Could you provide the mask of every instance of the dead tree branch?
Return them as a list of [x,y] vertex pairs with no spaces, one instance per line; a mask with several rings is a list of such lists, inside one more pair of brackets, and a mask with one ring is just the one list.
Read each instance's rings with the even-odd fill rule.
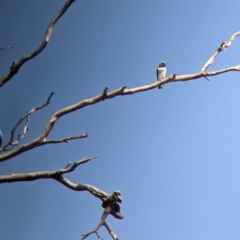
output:
[[87,233],[82,235],[82,239],[84,239],[86,238],[93,233],[95,233],[97,236],[99,240],[103,239],[99,236],[98,231],[100,227],[104,225],[113,239],[114,240],[118,240],[118,238],[115,233],[111,230],[110,226],[106,223],[106,219],[108,215],[109,214],[113,215],[115,218],[122,219],[124,218],[120,210],[120,205],[122,201],[122,197],[120,192],[118,191],[114,191],[113,193],[104,199],[103,200],[102,206],[104,209],[100,222],[95,229]]
[[73,136],[71,136],[59,139],[53,140],[48,140],[44,141],[41,145],[49,144],[64,143],[62,142],[68,143],[68,141],[73,140],[84,138],[87,138],[88,137],[88,133],[84,133],[84,134]]
[[201,70],[202,73],[204,74],[209,66],[213,64],[214,61],[218,55],[221,51],[226,51],[227,48],[230,47],[235,38],[239,36],[240,35],[240,31],[236,32],[230,37],[230,38],[228,42],[222,42],[220,45],[210,58],[205,64]]
[[[40,135],[35,139],[21,146],[13,148],[18,145],[27,133],[28,129],[30,115],[48,105],[53,94],[51,93],[45,104],[33,108],[20,118],[12,129],[10,138],[6,145],[0,148],[0,152],[7,152],[0,155],[0,163],[24,152],[43,145],[48,144],[62,143],[63,142],[67,143],[68,141],[87,137],[87,133],[75,136],[71,136],[59,139],[48,140],[48,137],[56,122],[63,116],[87,106],[95,104],[105,100],[120,96],[125,96],[151,90],[164,84],[165,85],[172,82],[187,81],[193,80],[201,78],[207,78],[228,72],[235,71],[240,71],[240,65],[209,72],[207,72],[208,67],[211,66],[218,55],[221,51],[225,51],[240,34],[240,31],[233,34],[228,42],[223,42],[212,55],[199,72],[193,74],[189,74],[178,76],[175,73],[168,77],[167,77],[160,81],[154,81],[153,83],[142,86],[127,89],[127,86],[123,86],[111,91],[107,87],[99,94],[88,99],[85,99],[69,106],[59,110],[52,115],[44,127]],[[42,179],[52,179],[75,191],[87,191],[102,201],[102,206],[104,209],[100,222],[94,230],[82,235],[82,240],[95,233],[99,240],[102,238],[98,235],[98,231],[101,226],[105,226],[113,240],[118,240],[118,238],[106,222],[106,218],[110,214],[118,219],[123,219],[124,217],[120,210],[121,198],[121,193],[117,190],[110,195],[95,187],[87,184],[74,183],[62,175],[74,171],[78,166],[87,162],[97,157],[98,156],[92,157],[85,157],[73,163],[69,163],[65,168],[58,169],[54,171],[44,171],[29,173],[10,173],[0,176],[0,183],[21,182],[32,181]],[[0,87],[9,81],[18,71],[24,63],[32,59],[44,50],[49,41],[55,24],[63,15],[74,1],[75,0],[67,0],[62,8],[51,21],[48,26],[43,40],[39,46],[39,47],[29,54],[24,56],[18,61],[13,61],[7,74],[7,75],[0,79]],[[24,120],[25,124],[22,133],[15,138],[15,131]],[[0,48],[0,50],[11,49],[11,45],[4,48]],[[9,147],[11,148],[9,152]]]
[[74,183],[61,175],[72,172],[80,165],[88,162],[98,157],[99,156],[94,156],[92,157],[86,157],[82,158],[71,164],[69,164],[64,168],[58,169],[54,171],[42,171],[30,173],[9,173],[0,176],[0,183],[22,182],[38,180],[39,179],[52,179],[57,181],[74,191],[87,191],[89,192],[96,197],[102,200],[103,200],[108,197],[108,194],[104,192],[93,186],[86,184],[82,184]]
[[[62,142],[68,143],[68,141],[84,138],[88,137],[88,134],[86,133],[79,135],[74,136],[70,136],[63,138],[59,139],[47,140],[47,138],[43,138],[39,140],[34,140],[14,150],[12,149],[16,146],[17,146],[27,133],[28,129],[30,115],[43,108],[50,104],[50,101],[54,93],[52,92],[45,103],[39,106],[33,108],[21,117],[14,126],[11,132],[10,138],[6,144],[1,148],[0,147],[0,152],[7,152],[7,153],[0,155],[0,163],[3,159],[6,160],[21,153],[29,150],[43,145],[49,144],[64,143]],[[24,125],[23,133],[18,135],[17,139],[15,139],[15,134],[16,130],[19,126],[24,120],[26,120],[25,127]]]
[[103,224],[109,233],[113,240],[119,240],[117,236],[112,230],[108,224],[107,224],[105,220],[104,224]]
[[114,240],[119,240],[116,234],[115,234],[107,223],[106,220],[109,213],[109,211],[111,211],[110,207],[106,208],[103,212],[101,219],[99,223],[95,229],[87,233],[82,235],[82,240],[86,238],[90,235],[94,233],[97,235],[98,239],[99,240],[103,240],[98,233],[98,231],[101,226],[105,226],[105,227],[112,238]]
[[106,219],[109,213],[105,210],[104,210],[100,221],[96,228],[93,230],[87,233],[82,235],[82,240],[86,238],[93,233],[95,233],[97,236],[99,240],[103,240],[99,235],[97,231],[98,231],[101,226],[104,225]]
[[[88,99],[85,99],[81,101],[62,109],[61,109],[53,114],[50,119],[47,123],[43,131],[39,137],[39,139],[43,139],[47,137],[51,131],[53,127],[55,122],[65,115],[66,115],[74,111],[78,110],[87,106],[95,104],[106,99],[110,99],[118,96],[122,96],[134,94],[140,92],[147,91],[156,88],[160,85],[164,83],[165,84],[172,82],[183,81],[187,81],[197,79],[203,77],[204,77],[201,72],[198,73],[185,75],[177,76],[174,74],[166,78],[161,81],[157,81],[151,84],[134,88],[130,89],[126,89],[126,85],[110,92],[104,92],[104,98],[102,92],[98,95]],[[240,65],[237,66],[206,73],[206,76],[214,76],[223,73],[231,71],[240,71]]]
[[39,137],[34,140],[23,145],[15,149],[14,149],[7,153],[0,155],[0,162],[5,161],[13,157],[31,149],[50,143],[55,143],[64,142],[75,139],[83,138],[83,135],[75,136],[61,139],[57,140],[47,140],[47,138],[54,126],[55,122],[65,115],[90,105],[92,105],[104,100],[113,98],[118,96],[122,96],[134,94],[146,91],[151,90],[158,87],[159,85],[164,84],[164,85],[172,82],[187,81],[198,79],[204,77],[204,78],[218,75],[224,73],[234,71],[240,71],[240,65],[236,66],[205,73],[199,72],[198,73],[182,75],[178,76],[175,73],[161,81],[156,81],[151,84],[133,88],[128,89],[124,86],[116,89],[110,92],[104,91],[104,98],[102,92],[98,95],[88,99],[85,99],[81,101],[67,107],[61,109],[53,114],[48,121]]
[[109,213],[116,218],[120,219],[124,218],[120,210],[120,205],[122,201],[121,194],[119,191],[115,191],[110,195],[99,189],[95,187],[88,184],[77,184],[72,182],[63,176],[63,174],[69,173],[74,171],[79,165],[86,163],[98,157],[97,155],[92,157],[85,157],[76,161],[77,162],[67,164],[65,168],[58,169],[54,171],[44,171],[29,173],[10,173],[0,176],[0,183],[21,182],[32,181],[40,179],[52,179],[57,181],[69,188],[76,191],[87,191],[102,201],[102,207],[104,207],[104,211],[102,215],[101,220],[97,227],[94,230],[83,235],[82,239],[84,239],[94,232],[97,235],[98,239],[102,239],[97,232],[99,228],[103,225],[105,226],[110,234],[114,240],[118,240],[117,236],[113,232],[106,222],[106,219]]
[[[60,175],[72,172],[80,165],[88,162],[98,157],[99,156],[94,156],[92,157],[82,157],[84,158],[78,160],[73,163],[69,164],[64,168],[58,169],[54,171],[42,171],[30,173],[10,173],[3,175],[0,176],[0,183],[29,181],[33,181],[39,179],[52,179],[56,180],[60,182],[71,189],[78,191],[84,191],[86,190],[91,192],[92,188],[87,185],[82,184],[81,186],[77,186],[78,184],[71,184],[67,183],[70,182],[69,180],[65,182],[65,180],[62,180],[62,176]],[[107,196],[107,194],[105,193],[100,197],[103,198]]]
[[35,57],[44,50],[46,46],[49,41],[55,24],[63,15],[74,1],[75,0],[67,0],[62,8],[54,17],[51,21],[48,26],[43,40],[39,46],[39,47],[29,54],[24,56],[18,61],[13,61],[11,65],[10,66],[10,70],[7,74],[7,75],[1,78],[0,79],[0,87],[1,87],[10,80],[13,76],[17,74],[18,70],[21,68],[24,63]]
[[[28,128],[30,116],[32,114],[39,110],[40,110],[50,104],[51,97],[53,96],[54,92],[52,92],[45,103],[37,107],[35,107],[33,108],[21,117],[14,126],[11,131],[10,139],[8,141],[1,149],[0,147],[0,152],[5,151],[11,150],[14,146],[18,145],[22,139],[23,139],[26,134],[28,130]],[[16,140],[14,140],[15,138],[15,131],[24,120],[26,121],[22,134],[19,134]],[[9,148],[10,146],[10,150]]]

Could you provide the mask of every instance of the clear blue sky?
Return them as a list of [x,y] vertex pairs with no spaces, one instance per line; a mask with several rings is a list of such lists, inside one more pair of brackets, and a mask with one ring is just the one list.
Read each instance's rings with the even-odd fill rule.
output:
[[[28,172],[57,169],[84,156],[101,155],[97,159],[80,167],[74,172],[65,176],[75,182],[91,184],[109,193],[119,189],[123,196],[122,210],[126,219],[119,221],[110,216],[107,221],[120,239],[210,240],[240,240],[240,114],[239,73],[229,73],[212,78],[209,82],[203,79],[187,82],[167,84],[163,90],[156,89],[135,95],[115,98],[83,109],[62,118],[55,126],[50,137],[56,138],[88,132],[89,138],[64,144],[44,146],[23,154],[1,164],[0,175],[12,172]],[[239,30],[240,14],[240,4],[238,0],[220,1],[161,1],[123,0],[119,1],[95,0],[84,1],[77,0],[55,26],[49,45],[39,56],[24,65],[16,76],[1,89],[0,127],[6,140],[14,123],[29,109],[44,102],[51,91],[55,92],[51,105],[31,117],[29,132],[24,142],[34,138],[41,132],[46,122],[55,111],[81,100],[99,94],[106,85],[111,90],[124,85],[134,87],[152,83],[156,80],[156,68],[161,61],[167,61],[167,74],[185,74],[198,72],[220,43]],[[0,239],[27,240],[57,239],[61,240],[80,239],[80,235],[93,229],[97,224],[102,213],[100,201],[86,192],[75,192],[51,180],[40,180],[27,183],[1,184],[0,189]],[[63,4],[63,0],[24,1],[9,0],[1,2],[0,11],[1,33],[0,46],[13,45],[15,49],[0,52],[0,75],[5,75],[11,62],[34,50],[41,42],[49,22]],[[225,52],[219,55],[210,71],[240,64],[240,38]],[[99,233],[105,239],[111,239],[103,227]],[[93,234],[88,239],[97,239]]]

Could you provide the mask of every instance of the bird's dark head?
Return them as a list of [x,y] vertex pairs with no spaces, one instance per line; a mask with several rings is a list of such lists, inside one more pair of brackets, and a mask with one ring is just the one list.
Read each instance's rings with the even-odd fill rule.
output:
[[166,63],[165,62],[161,62],[159,65],[159,67],[165,67],[166,65]]

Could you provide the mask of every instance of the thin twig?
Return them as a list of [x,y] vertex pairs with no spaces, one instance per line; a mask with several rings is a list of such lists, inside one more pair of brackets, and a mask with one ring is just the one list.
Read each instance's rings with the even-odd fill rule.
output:
[[[28,130],[29,121],[30,115],[43,108],[50,104],[51,97],[53,96],[54,92],[52,92],[49,96],[46,102],[40,106],[34,107],[20,118],[14,126],[11,131],[10,139],[8,141],[1,149],[0,147],[0,152],[3,151],[7,151],[12,150],[13,147],[19,144],[26,134]],[[19,126],[25,119],[26,121],[26,122],[24,126],[22,134],[19,134],[16,140],[14,140],[15,132],[16,130]]]
[[103,224],[111,236],[113,240],[119,240],[117,236],[110,227],[105,220],[104,224]]
[[41,145],[50,144],[62,143],[63,142],[68,143],[68,141],[73,140],[84,138],[87,138],[88,137],[88,133],[84,133],[84,134],[73,136],[71,136],[59,139],[53,140],[48,140],[44,141]]

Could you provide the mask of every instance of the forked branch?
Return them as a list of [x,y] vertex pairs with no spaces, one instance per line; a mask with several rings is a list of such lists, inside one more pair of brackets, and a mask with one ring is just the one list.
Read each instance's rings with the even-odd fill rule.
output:
[[221,51],[226,51],[227,48],[230,47],[235,38],[239,36],[240,35],[240,31],[236,32],[230,37],[230,38],[228,42],[222,42],[215,52],[213,54],[205,64],[201,70],[202,73],[205,73],[208,67],[213,64],[214,61],[218,55]]
[[[31,115],[37,111],[40,110],[50,104],[51,97],[53,96],[54,92],[52,92],[49,96],[46,102],[40,106],[34,107],[20,118],[14,126],[11,131],[10,139],[7,142],[1,149],[0,147],[0,152],[5,151],[11,150],[14,146],[18,145],[22,139],[23,139],[26,134],[28,130],[30,115]],[[22,134],[18,134],[17,140],[16,138],[15,140],[15,133],[20,124],[24,121],[25,119],[25,123]]]
[[77,191],[84,191],[86,190],[93,193],[94,196],[98,196],[98,198],[102,199],[107,196],[107,194],[103,192],[99,194],[100,190],[93,188],[89,185],[79,184],[75,184],[68,180],[61,175],[72,172],[80,165],[88,162],[98,157],[99,156],[94,156],[92,157],[85,157],[74,162],[75,163],[70,163],[64,168],[58,169],[54,171],[42,171],[30,173],[9,173],[0,176],[0,183],[15,182],[21,182],[32,181],[40,179],[52,179],[57,181],[61,183],[71,189]]
[[[14,147],[18,145],[27,133],[29,124],[30,115],[48,105],[53,94],[52,92],[44,105],[33,108],[20,118],[13,128],[8,142],[0,150],[3,154],[0,155],[0,162],[5,161],[24,152],[43,145],[48,144],[67,142],[71,140],[88,137],[87,133],[53,140],[49,140],[48,137],[56,122],[62,117],[72,112],[96,103],[119,96],[129,95],[151,90],[157,88],[163,84],[165,85],[172,82],[187,81],[193,80],[201,78],[206,78],[233,71],[240,72],[240,65],[209,72],[207,72],[208,67],[211,66],[218,55],[221,51],[225,51],[240,34],[240,30],[231,36],[229,42],[222,42],[217,49],[199,72],[192,74],[188,74],[179,76],[174,74],[160,81],[154,81],[153,83],[128,89],[126,85],[109,92],[107,87],[97,95],[87,99],[85,99],[67,107],[61,109],[52,115],[39,136],[35,139],[14,149]],[[98,235],[98,231],[101,226],[105,226],[113,240],[118,240],[118,238],[106,222],[106,218],[110,214],[116,218],[120,219],[124,218],[120,210],[121,196],[120,192],[116,191],[110,195],[95,187],[87,184],[74,183],[62,175],[74,171],[78,166],[87,162],[97,157],[98,156],[92,157],[85,157],[73,163],[69,163],[65,168],[58,169],[55,171],[44,171],[29,173],[10,173],[0,176],[0,183],[32,181],[42,179],[52,179],[75,191],[87,191],[102,201],[102,206],[104,209],[100,222],[94,230],[82,235],[83,240],[93,233],[95,233],[99,240],[102,238]],[[45,49],[50,39],[55,23],[59,20],[74,1],[75,0],[67,0],[62,8],[51,21],[48,26],[43,40],[39,46],[39,47],[29,54],[24,56],[18,61],[13,61],[7,74],[7,75],[0,79],[0,87],[6,83],[15,75],[25,62],[32,59]],[[22,133],[15,137],[17,129],[24,120],[25,122]],[[0,48],[0,50],[11,49],[11,45],[4,48]]]
[[99,189],[95,187],[88,184],[84,184],[74,183],[69,180],[62,175],[68,173],[75,171],[74,170],[80,165],[86,163],[98,157],[97,155],[92,157],[85,157],[73,163],[69,163],[65,168],[58,169],[54,171],[45,171],[29,173],[8,173],[4,175],[0,176],[0,183],[13,182],[21,182],[32,181],[40,179],[52,179],[57,181],[69,188],[76,191],[87,191],[102,201],[102,206],[104,209],[101,219],[100,223],[98,225],[94,230],[82,235],[82,239],[87,238],[90,234],[95,233],[100,240],[101,238],[97,231],[101,226],[105,226],[111,236],[114,240],[118,240],[116,234],[112,231],[110,227],[106,222],[106,219],[109,213],[116,218],[120,219],[124,218],[120,210],[120,205],[122,201],[121,193],[119,191],[115,191],[110,195]]
[[[15,149],[12,148],[16,147],[19,144],[26,134],[28,130],[30,115],[43,108],[50,104],[50,101],[54,93],[52,92],[45,103],[39,106],[33,108],[21,117],[14,126],[11,131],[10,139],[7,142],[1,149],[0,147],[0,152],[6,152],[8,153],[1,154],[0,157],[0,162],[5,161],[15,156],[24,152],[43,145],[50,144],[63,143],[68,143],[69,141],[88,137],[88,134],[86,133],[79,135],[64,137],[64,138],[48,140],[47,136],[40,138],[38,138],[19,147]],[[18,134],[17,138],[15,140],[15,133],[20,124],[25,120],[26,121],[23,130],[22,134]]]
[[102,206],[104,209],[100,222],[95,229],[87,233],[82,235],[82,240],[86,238],[90,235],[94,233],[96,234],[99,240],[103,239],[99,236],[98,231],[101,226],[105,226],[107,230],[113,239],[114,240],[118,240],[118,238],[115,233],[111,230],[110,226],[106,223],[106,219],[108,215],[109,214],[113,215],[115,218],[119,219],[123,219],[124,217],[121,212],[120,207],[120,205],[122,201],[122,196],[120,192],[121,191],[114,191],[113,193],[104,199],[103,200]]

